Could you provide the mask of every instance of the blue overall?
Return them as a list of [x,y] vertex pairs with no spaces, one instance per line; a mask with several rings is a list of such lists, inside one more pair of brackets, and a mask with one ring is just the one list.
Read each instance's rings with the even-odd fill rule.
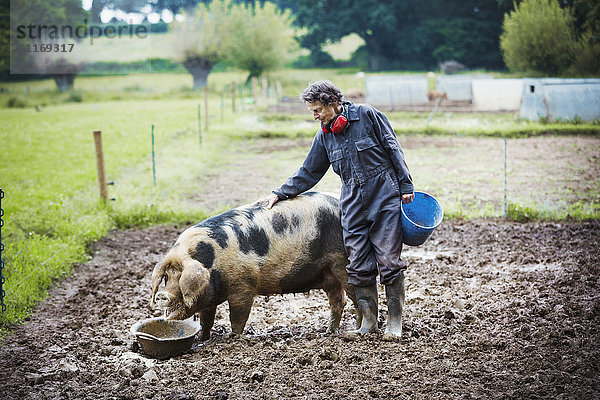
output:
[[303,165],[280,187],[273,191],[281,199],[287,199],[309,190],[324,176],[330,165],[342,181],[340,201],[344,243],[350,263],[347,268],[349,283],[358,286],[369,286],[374,284],[379,270],[381,284],[391,284],[407,266],[401,259],[402,243],[401,214],[401,194],[413,193],[412,179],[405,161],[403,152],[388,120],[383,114],[370,105],[356,105],[346,102],[349,123],[342,133],[325,133],[321,128],[317,133]]

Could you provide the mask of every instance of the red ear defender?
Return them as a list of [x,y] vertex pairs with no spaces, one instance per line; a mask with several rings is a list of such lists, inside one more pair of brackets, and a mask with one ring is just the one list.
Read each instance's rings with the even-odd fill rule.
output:
[[326,133],[331,133],[338,134],[342,132],[344,130],[348,123],[348,121],[347,117],[343,114],[338,114],[334,119],[329,125],[321,124],[322,128],[322,130]]
[[335,134],[341,133],[345,128],[347,126],[348,120],[344,115],[340,114],[335,118],[333,122],[330,126],[330,130]]

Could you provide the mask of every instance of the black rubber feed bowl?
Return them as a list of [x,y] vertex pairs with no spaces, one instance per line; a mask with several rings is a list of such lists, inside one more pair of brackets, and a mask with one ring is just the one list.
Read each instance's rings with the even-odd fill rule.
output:
[[166,320],[162,317],[157,317],[140,321],[133,325],[130,330],[133,335],[135,335],[143,351],[150,356],[159,359],[164,359],[176,356],[189,350],[192,346],[195,339],[195,335],[200,331],[201,327],[198,322],[190,320]]

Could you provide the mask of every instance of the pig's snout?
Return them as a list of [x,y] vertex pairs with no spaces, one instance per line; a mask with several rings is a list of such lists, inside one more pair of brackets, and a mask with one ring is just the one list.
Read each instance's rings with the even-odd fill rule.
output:
[[155,304],[159,306],[160,307],[166,307],[169,305],[170,301],[170,297],[168,293],[162,292],[158,292],[155,296]]

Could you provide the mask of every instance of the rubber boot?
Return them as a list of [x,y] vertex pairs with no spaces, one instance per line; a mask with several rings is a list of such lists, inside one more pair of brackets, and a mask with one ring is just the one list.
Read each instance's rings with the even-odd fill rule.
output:
[[384,340],[393,341],[399,341],[402,334],[402,313],[405,300],[404,271],[402,272],[391,285],[385,285],[386,297],[387,297],[388,315],[387,325],[383,337]]
[[377,289],[376,285],[363,287],[359,286],[354,286],[357,301],[359,309],[362,315],[361,325],[358,329],[346,332],[343,336],[347,338],[354,339],[360,337],[368,333],[377,332],[378,312],[378,302]]

